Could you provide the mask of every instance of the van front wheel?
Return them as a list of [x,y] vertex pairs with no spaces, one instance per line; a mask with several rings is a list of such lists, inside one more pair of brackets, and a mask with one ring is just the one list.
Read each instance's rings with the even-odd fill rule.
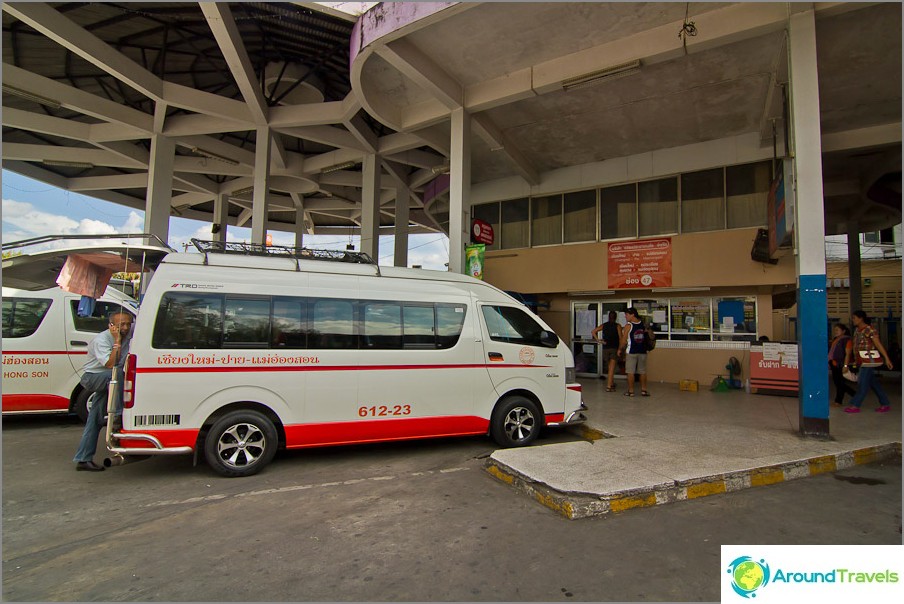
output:
[[238,410],[227,414],[215,422],[206,436],[204,448],[206,462],[218,473],[227,477],[241,477],[255,474],[270,462],[274,456],[278,445],[278,435],[273,423],[265,416],[257,411],[247,410]]
[[536,404],[528,398],[521,396],[511,396],[500,402],[494,410],[491,420],[491,434],[493,438],[501,447],[518,447],[528,445],[536,439],[542,427],[542,417]]

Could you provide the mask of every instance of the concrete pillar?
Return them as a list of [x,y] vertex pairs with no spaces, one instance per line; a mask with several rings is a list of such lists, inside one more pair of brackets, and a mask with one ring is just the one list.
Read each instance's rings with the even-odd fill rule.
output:
[[401,267],[407,267],[408,263],[408,250],[409,230],[410,208],[410,192],[407,184],[398,179],[395,179],[396,196],[395,203],[395,229],[394,252],[394,266]]
[[257,127],[256,136],[255,161],[253,180],[252,225],[251,243],[264,244],[266,240],[267,229],[270,165],[272,135],[268,126]]
[[145,215],[144,232],[158,236],[166,244],[168,240],[169,219],[172,206],[172,198],[173,170],[175,151],[175,144],[173,140],[158,134],[154,134],[151,140],[150,160]]
[[211,234],[214,241],[227,242],[228,200],[228,194],[224,193],[218,193],[215,198],[213,218],[213,223],[219,225],[219,232]]
[[380,156],[375,154],[365,154],[362,167],[363,177],[361,230],[361,251],[372,257],[375,261],[379,262],[380,197],[381,191],[381,174],[382,170]]
[[[859,228],[857,223],[849,223],[847,232],[849,275],[850,287],[849,293],[850,313],[854,311],[862,308],[862,284],[861,261],[861,253],[859,235]],[[844,322],[849,324],[850,318],[845,317]]]
[[452,110],[451,116],[450,182],[449,199],[450,203],[449,220],[449,272],[465,273],[464,251],[470,235],[470,220],[471,158],[470,154],[471,122],[470,114],[462,108]]
[[823,437],[829,436],[829,389],[825,355],[828,339],[826,282],[824,209],[815,15],[813,9],[791,15],[789,27],[789,64],[790,72],[792,153],[794,158],[795,210],[794,230],[798,281],[798,356],[800,381],[799,400],[799,427],[801,435]]
[[298,196],[298,203],[296,203],[295,214],[295,247],[299,248],[303,248],[303,241],[305,230],[305,219],[304,204],[303,206],[304,199],[302,196]]

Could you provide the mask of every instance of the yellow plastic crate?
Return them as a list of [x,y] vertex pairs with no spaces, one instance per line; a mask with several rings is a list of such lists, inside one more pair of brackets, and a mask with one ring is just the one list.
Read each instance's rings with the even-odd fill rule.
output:
[[680,380],[679,385],[679,389],[682,391],[697,392],[699,384],[697,380]]

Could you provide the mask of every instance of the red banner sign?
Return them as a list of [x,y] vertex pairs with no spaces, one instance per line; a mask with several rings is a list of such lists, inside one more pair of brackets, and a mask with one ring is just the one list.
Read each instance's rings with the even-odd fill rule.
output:
[[667,287],[672,286],[672,265],[671,238],[613,243],[608,244],[608,289],[636,288]]
[[472,219],[471,240],[474,243],[482,243],[488,245],[492,245],[494,242],[494,230],[491,224],[479,219]]

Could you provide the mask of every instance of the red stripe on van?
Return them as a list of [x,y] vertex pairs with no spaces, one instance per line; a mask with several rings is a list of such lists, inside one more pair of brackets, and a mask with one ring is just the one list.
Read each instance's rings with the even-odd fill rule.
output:
[[68,410],[70,399],[59,396],[50,394],[12,394],[10,395],[2,395],[2,409],[3,413],[12,412],[41,411],[51,411]]
[[82,351],[3,351],[2,355],[26,355],[30,356],[39,355],[65,355],[63,354],[78,355],[87,354],[87,350]]
[[365,371],[404,370],[462,369],[514,367],[545,369],[549,366],[538,365],[500,364],[489,365],[483,364],[442,364],[438,365],[381,365],[359,366],[328,366],[306,365],[278,366],[232,366],[210,367],[190,367],[186,366],[170,367],[143,367],[137,369],[137,373],[208,373],[231,372],[306,372],[329,371],[346,371],[350,370]]
[[570,390],[578,392],[582,392],[582,386],[580,385],[576,385],[572,386],[567,386],[567,389]]
[[552,414],[546,414],[545,419],[546,423],[553,423],[560,422],[564,421],[565,413],[554,413]]
[[285,426],[286,440],[286,447],[290,449],[321,446],[383,442],[423,438],[450,436],[481,435],[489,432],[489,420],[472,416],[442,416],[434,417],[370,420],[312,424],[291,425]]

